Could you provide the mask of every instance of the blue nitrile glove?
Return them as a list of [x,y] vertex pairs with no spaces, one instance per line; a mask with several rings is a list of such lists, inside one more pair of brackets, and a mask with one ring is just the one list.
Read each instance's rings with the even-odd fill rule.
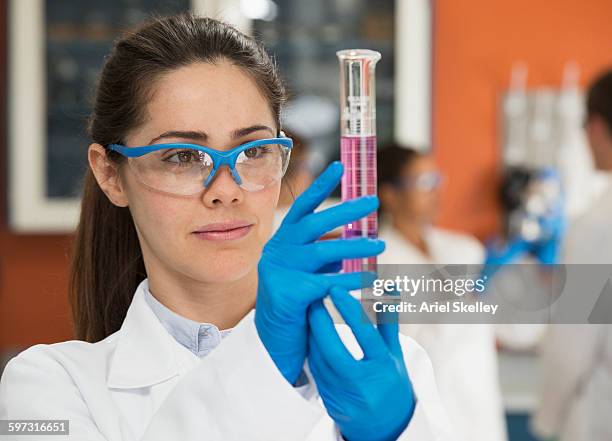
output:
[[545,265],[549,265],[557,263],[559,256],[560,245],[565,231],[565,198],[559,173],[553,168],[547,167],[539,171],[537,178],[540,186],[541,199],[544,203],[544,213],[539,213],[536,219],[540,229],[539,239],[530,242],[530,254],[536,258],[539,262]]
[[361,304],[343,288],[335,286],[330,289],[330,295],[336,307],[352,331],[364,354],[362,359],[356,360],[347,349],[337,333],[332,319],[321,301],[314,302],[309,309],[309,344],[308,363],[319,392],[328,413],[338,426],[344,439],[350,441],[382,441],[395,440],[404,431],[411,419],[416,405],[416,399],[404,361],[399,339],[397,319],[388,321],[375,327],[362,312]]
[[480,277],[486,281],[490,281],[491,279],[503,265],[514,263],[527,254],[530,250],[530,246],[526,241],[519,237],[510,240],[506,243],[502,245],[500,239],[489,241],[486,245],[486,255],[483,269],[481,273]]
[[530,252],[541,264],[548,265],[557,264],[559,257],[560,245],[560,241],[558,237],[552,237],[544,241],[540,241],[532,243],[530,248]]
[[486,252],[485,265],[503,265],[513,263],[517,261],[526,254],[529,252],[529,244],[521,237],[511,239],[506,243],[503,244],[498,240],[486,243]]
[[530,253],[541,263],[546,265],[555,264],[558,262],[562,239],[565,231],[565,220],[561,205],[548,215],[539,220],[541,228],[545,233],[546,238],[530,244]]
[[378,208],[378,199],[375,195],[348,201],[315,213],[313,211],[330,194],[340,181],[343,171],[343,165],[338,160],[329,165],[326,169],[295,201],[277,231],[264,247],[258,267],[258,289],[255,313],[255,324],[260,338],[282,375],[293,385],[302,370],[306,357],[308,332],[307,309],[312,302],[325,296],[332,285],[338,285],[350,290],[372,285],[376,277],[375,273],[326,274],[322,272],[346,258],[359,258],[380,254],[384,249],[384,241],[364,238],[315,241],[325,233],[335,228],[366,216]]

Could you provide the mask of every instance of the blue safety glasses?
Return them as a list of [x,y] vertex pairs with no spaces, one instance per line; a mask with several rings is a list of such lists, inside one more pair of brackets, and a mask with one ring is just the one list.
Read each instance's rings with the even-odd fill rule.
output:
[[443,175],[437,171],[429,171],[420,173],[415,176],[407,178],[401,178],[393,181],[393,185],[397,188],[408,190],[416,190],[430,192],[438,188],[443,183]]
[[240,187],[248,191],[258,191],[279,181],[285,173],[289,162],[291,149],[293,145],[292,139],[287,137],[278,137],[252,141],[225,151],[218,150],[196,144],[180,143],[157,144],[139,147],[128,147],[118,144],[109,144],[107,148],[127,157],[130,167],[142,183],[156,190],[177,195],[191,195],[199,193],[211,183],[220,167],[226,165],[230,170],[233,178]]

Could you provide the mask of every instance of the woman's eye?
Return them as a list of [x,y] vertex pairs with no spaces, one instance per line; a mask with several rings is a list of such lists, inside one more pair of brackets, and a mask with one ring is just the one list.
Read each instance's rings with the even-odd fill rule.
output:
[[183,151],[179,151],[171,155],[165,159],[165,161],[175,163],[182,164],[186,164],[194,162],[202,162],[203,158],[203,154],[198,151],[184,150]]
[[253,147],[248,149],[244,151],[246,157],[250,159],[256,159],[264,155],[269,152],[270,148],[267,146],[260,146],[258,147]]
[[253,147],[254,148],[250,148],[244,151],[246,157],[249,158],[256,158],[258,155],[258,149]]

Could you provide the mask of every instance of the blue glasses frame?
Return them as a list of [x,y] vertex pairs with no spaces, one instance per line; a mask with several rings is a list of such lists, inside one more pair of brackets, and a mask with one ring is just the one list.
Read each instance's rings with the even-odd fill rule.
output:
[[234,179],[238,185],[242,185],[242,180],[235,168],[238,156],[244,151],[254,147],[269,144],[278,144],[287,148],[287,159],[284,167],[283,174],[286,170],[294,140],[288,137],[276,137],[256,140],[242,144],[227,151],[221,151],[197,144],[183,143],[176,143],[156,144],[148,146],[133,147],[129,147],[119,144],[110,144],[106,147],[128,158],[139,157],[158,150],[184,148],[197,150],[207,153],[211,158],[213,162],[213,169],[203,184],[205,188],[211,182],[219,168],[224,165],[228,166]]

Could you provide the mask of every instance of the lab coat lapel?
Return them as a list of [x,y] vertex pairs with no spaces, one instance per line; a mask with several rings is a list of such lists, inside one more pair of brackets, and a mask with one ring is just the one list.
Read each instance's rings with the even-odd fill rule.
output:
[[107,383],[108,388],[136,388],[147,387],[170,379],[179,373],[178,367],[173,348],[172,336],[166,331],[144,299],[145,292],[148,288],[148,279],[144,279],[137,288],[125,319],[120,330],[117,345],[111,363]]

